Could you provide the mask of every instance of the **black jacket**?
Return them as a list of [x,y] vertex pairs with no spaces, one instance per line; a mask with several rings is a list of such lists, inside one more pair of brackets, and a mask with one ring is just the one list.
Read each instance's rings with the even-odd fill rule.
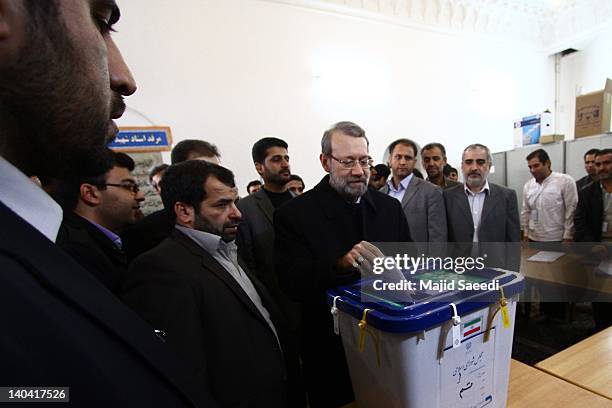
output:
[[276,271],[282,287],[290,298],[300,302],[302,307],[301,348],[305,379],[311,407],[338,406],[351,402],[353,395],[340,338],[334,335],[332,319],[326,301],[326,291],[340,284],[349,283],[359,277],[359,272],[339,270],[335,263],[356,244],[363,240],[371,242],[403,242],[411,240],[408,226],[399,201],[380,192],[369,190],[362,196],[360,205],[348,205],[329,184],[329,176],[325,176],[317,186],[283,205],[275,212],[274,223],[276,234]]
[[600,242],[602,237],[603,209],[603,197],[601,188],[601,184],[599,182],[592,183],[582,188],[579,192],[579,199],[575,214],[575,218],[574,222],[575,228],[575,233],[574,237],[576,242]]
[[121,235],[123,243],[123,249],[129,262],[145,252],[155,247],[171,234],[172,230],[174,229],[175,221],[172,216],[163,209],[150,214],[146,216],[135,224],[128,227]]
[[64,215],[56,243],[76,261],[93,275],[113,293],[119,296],[120,282],[121,277],[127,270],[127,260],[125,255],[101,230],[82,217],[72,212],[66,211]]
[[236,241],[241,259],[245,261],[251,271],[265,286],[281,310],[291,328],[296,331],[299,323],[299,305],[289,299],[281,289],[276,275],[274,262],[275,256],[273,216],[275,209],[266,191],[262,188],[257,192],[240,200],[237,205],[242,215],[242,221],[239,226]]
[[2,364],[0,383],[5,386],[70,386],[70,407],[171,407],[216,406],[203,394],[198,398],[190,392],[187,371],[147,324],[118,300],[84,269],[38,231],[0,202],[0,224],[3,232],[0,236],[0,304],[2,327],[0,334],[0,360]]
[[175,228],[171,235],[158,246],[134,260],[131,264],[123,286],[124,290],[123,300],[154,327],[166,333],[167,344],[189,365],[198,382],[207,386],[211,391],[216,402],[222,407],[274,408],[287,407],[288,381],[287,363],[297,363],[297,355],[285,341],[286,332],[280,315],[264,287],[253,277],[249,276],[271,317],[281,341],[282,351],[273,332],[248,296],[231,275],[209,254],[190,238]]

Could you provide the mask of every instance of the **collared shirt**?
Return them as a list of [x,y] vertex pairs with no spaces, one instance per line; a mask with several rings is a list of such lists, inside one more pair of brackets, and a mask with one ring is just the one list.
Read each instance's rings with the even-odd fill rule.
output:
[[81,218],[83,218],[89,222],[98,229],[108,238],[109,238],[118,249],[122,249],[122,242],[120,237],[116,234],[108,229],[97,223],[87,218],[83,217]]
[[523,191],[523,203],[521,215],[521,224],[528,233],[528,238],[534,241],[547,242],[573,238],[574,228],[574,215],[578,200],[577,189],[575,182],[571,176],[553,171],[541,184],[536,182],[534,177],[525,183]]
[[178,225],[175,225],[177,229],[185,234],[213,257],[232,277],[237,282],[247,295],[264,318],[275,335],[280,347],[280,342],[274,325],[267,310],[264,306],[260,297],[252,282],[239,265],[237,253],[237,247],[234,241],[228,242],[223,241],[220,236]]
[[53,242],[55,242],[63,216],[61,208],[46,192],[5,159],[0,156],[0,201]]
[[407,176],[399,183],[396,189],[393,184],[392,177],[387,183],[389,189],[388,195],[392,197],[397,199],[401,203],[404,195],[408,186],[414,175],[414,172]]
[[473,242],[479,242],[478,236],[480,223],[485,199],[490,190],[488,180],[485,180],[485,184],[479,192],[476,193],[472,192],[464,183],[464,190],[467,196],[469,204],[473,222],[474,227]]

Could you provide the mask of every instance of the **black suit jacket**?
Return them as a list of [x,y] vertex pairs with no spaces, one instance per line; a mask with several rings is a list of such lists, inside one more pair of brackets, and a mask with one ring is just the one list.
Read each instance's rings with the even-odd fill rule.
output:
[[292,330],[296,330],[299,323],[299,305],[289,299],[281,289],[276,275],[274,262],[275,256],[274,239],[275,235],[274,231],[273,218],[275,210],[273,205],[263,188],[257,192],[240,200],[237,205],[242,214],[242,221],[239,227],[236,241],[240,256],[246,263],[249,269],[265,286],[276,302]]
[[579,192],[579,199],[575,215],[574,226],[575,224],[575,241],[580,242],[600,242],[602,237],[603,209],[603,197],[600,183],[596,182],[582,188]]
[[447,214],[448,236],[449,245],[447,256],[457,257],[468,256],[481,256],[485,258],[485,265],[489,267],[498,267],[518,272],[520,268],[520,227],[517,196],[515,191],[489,182],[489,190],[484,201],[478,233],[478,244],[472,244],[474,232],[474,226],[468,199],[464,189],[464,184],[460,184],[443,191]]
[[329,176],[325,176],[315,188],[293,199],[275,211],[274,221],[276,236],[276,268],[282,287],[290,297],[300,302],[302,307],[301,348],[305,379],[311,407],[338,406],[349,403],[353,397],[340,337],[334,335],[332,319],[326,301],[326,291],[340,284],[352,282],[359,277],[359,272],[338,270],[336,262],[357,243],[364,239],[370,242],[403,242],[411,240],[408,226],[400,202],[380,192],[369,190],[361,198],[360,210],[362,219],[357,229],[354,224],[355,216],[351,215],[352,208],[329,186]]
[[65,211],[56,242],[59,246],[110,290],[114,295],[119,295],[120,287],[120,278],[127,270],[127,259],[124,253],[101,231],[87,220],[73,212]]
[[128,259],[129,263],[138,256],[155,247],[171,234],[175,224],[175,220],[169,213],[162,209],[148,215],[134,224],[128,227],[121,235],[123,245],[123,249]]
[[[582,189],[590,185],[591,184],[593,184],[593,179],[588,175],[585,176],[576,181],[577,191],[580,192],[581,190]],[[594,184],[598,184],[600,183],[596,183]]]
[[70,386],[70,407],[193,407],[198,400],[202,407],[214,406],[205,395],[191,396],[187,371],[147,324],[126,307],[85,270],[39,232],[0,202],[0,222],[3,232],[0,237],[0,319],[2,326],[0,333],[0,360],[2,364],[0,383],[4,386]]
[[[170,236],[157,247],[134,260],[130,267],[123,286],[125,302],[156,328],[165,331],[168,345],[174,349],[190,367],[198,382],[209,387],[217,403],[223,407],[256,407],[267,408],[287,406],[287,372],[285,366],[285,358],[271,329],[248,296],[234,279],[216,260],[189,237],[175,229]],[[289,347],[285,349],[283,326],[276,308],[263,286],[255,279],[251,277],[264,305],[269,312],[279,335],[286,355],[291,351]]]
[[[514,190],[491,183],[489,183],[489,192],[484,201],[478,235],[479,242],[518,242],[520,238],[520,227],[517,196]],[[460,184],[443,191],[446,207],[449,242],[473,242],[474,226],[468,199],[464,190],[464,185]]]

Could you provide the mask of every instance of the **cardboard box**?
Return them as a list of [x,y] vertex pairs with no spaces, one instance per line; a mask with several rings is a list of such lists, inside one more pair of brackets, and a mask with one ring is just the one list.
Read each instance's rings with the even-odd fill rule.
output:
[[612,80],[607,79],[605,89],[598,91],[576,97],[575,127],[575,138],[597,135],[611,131],[612,105]]
[[551,143],[560,142],[564,140],[564,135],[559,134],[555,134],[553,135],[544,135],[540,137],[540,143],[542,144],[546,144]]
[[544,135],[549,135],[553,133],[552,113],[545,111],[544,113],[524,117],[514,122],[514,145],[517,147],[540,143],[540,137]]

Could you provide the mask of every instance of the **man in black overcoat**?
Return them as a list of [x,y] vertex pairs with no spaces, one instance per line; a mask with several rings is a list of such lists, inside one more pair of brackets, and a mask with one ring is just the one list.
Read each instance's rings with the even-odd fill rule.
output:
[[327,305],[325,295],[327,290],[336,286],[353,282],[361,276],[366,255],[366,244],[361,241],[378,242],[401,242],[410,241],[410,234],[404,214],[398,201],[377,191],[367,190],[372,160],[368,151],[368,141],[363,130],[352,122],[340,122],[324,133],[320,161],[325,171],[329,173],[311,190],[285,204],[275,212],[274,222],[276,234],[276,269],[281,285],[290,298],[300,302],[303,316],[300,331],[301,354],[310,407],[337,407],[349,403],[354,399],[341,339],[334,334],[330,309]]

